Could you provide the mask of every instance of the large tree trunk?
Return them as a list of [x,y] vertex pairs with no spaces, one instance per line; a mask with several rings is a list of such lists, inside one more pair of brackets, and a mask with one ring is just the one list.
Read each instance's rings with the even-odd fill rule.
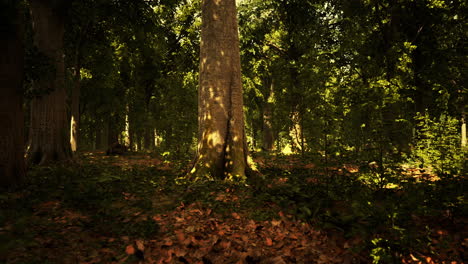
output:
[[53,6],[52,1],[36,0],[31,0],[30,5],[33,23],[34,35],[34,40],[35,44],[40,51],[50,58],[55,67],[55,75],[48,79],[46,78],[39,80],[34,83],[34,89],[51,92],[38,98],[34,98],[31,103],[31,123],[28,156],[28,164],[44,164],[53,161],[61,161],[70,159],[71,155],[69,137],[69,121],[67,117],[66,102],[66,91],[64,85],[64,64],[63,41],[64,28],[63,15],[59,13],[60,8]]
[[199,102],[199,136],[198,149],[195,163],[190,175],[193,180],[215,178],[226,178],[234,180],[240,180],[245,179],[247,166],[247,145],[245,139],[243,108],[243,95],[241,79],[240,57],[236,5],[235,0],[202,0],[202,21],[200,59]]
[[8,188],[17,186],[21,184],[25,177],[24,150],[24,125],[22,103],[22,92],[24,49],[22,36],[23,32],[21,14],[19,10],[18,4],[13,1],[0,3],[0,8],[7,14],[11,14],[11,17],[0,17],[2,42],[0,40],[0,49],[3,54],[0,57],[0,152],[0,187]]

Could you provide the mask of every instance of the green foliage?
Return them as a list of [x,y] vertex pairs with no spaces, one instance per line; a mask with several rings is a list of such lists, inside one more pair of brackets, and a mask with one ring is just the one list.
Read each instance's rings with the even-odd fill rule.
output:
[[[354,238],[358,237],[364,241],[363,247],[351,249],[359,252],[366,251],[374,263],[389,263],[394,262],[411,252],[426,248],[430,245],[437,246],[430,238],[433,231],[429,226],[426,230],[421,228],[421,221],[430,226],[430,219],[439,219],[436,221],[446,221],[461,216],[467,210],[465,202],[466,198],[464,187],[467,179],[457,178],[448,178],[435,182],[428,181],[420,182],[403,175],[401,171],[390,170],[386,172],[387,177],[393,179],[393,185],[383,188],[380,183],[369,180],[369,172],[360,172],[352,174],[342,174],[338,171],[328,171],[320,168],[316,170],[304,169],[283,170],[273,168],[262,171],[265,177],[250,183],[255,187],[248,203],[251,208],[264,208],[262,219],[273,216],[275,210],[281,210],[287,214],[306,221],[310,221],[326,230],[343,234],[347,238]],[[275,209],[271,205],[276,205],[280,207]]]
[[36,190],[31,194],[29,204],[36,204],[41,201],[58,200],[63,206],[86,213],[92,213],[93,220],[80,223],[99,232],[108,232],[139,237],[153,236],[158,230],[157,225],[148,217],[141,217],[141,214],[150,215],[156,209],[153,205],[152,199],[157,195],[166,195],[157,191],[165,188],[171,188],[172,184],[168,183],[168,175],[152,168],[134,168],[125,170],[111,166],[85,164],[73,168],[59,166],[34,168],[29,174],[31,180],[29,190]]
[[413,161],[422,168],[431,168],[439,175],[460,175],[467,170],[466,157],[467,151],[460,148],[460,137],[458,131],[460,126],[458,120],[445,113],[437,118],[432,118],[427,114],[420,114],[415,117],[418,129],[415,136],[416,140],[413,154],[412,152]]

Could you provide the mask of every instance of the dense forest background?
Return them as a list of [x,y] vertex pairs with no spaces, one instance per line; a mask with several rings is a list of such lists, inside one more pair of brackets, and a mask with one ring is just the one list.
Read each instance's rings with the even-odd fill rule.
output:
[[[92,220],[75,217],[92,231],[105,235],[103,222],[123,213],[112,206],[116,199],[122,199],[149,215],[155,210],[177,210],[158,219],[161,227],[169,217],[179,217],[185,203],[199,222],[213,210],[236,220],[275,221],[279,213],[283,228],[308,233],[287,221],[303,221],[321,228],[341,251],[326,250],[292,254],[280,261],[276,255],[249,253],[238,258],[241,263],[393,263],[434,263],[438,261],[461,263],[466,259],[466,196],[466,177],[468,173],[468,152],[466,126],[468,107],[468,5],[466,1],[449,0],[245,0],[237,2],[246,141],[252,170],[246,179],[232,182],[220,179],[198,182],[186,177],[196,153],[199,134],[199,83],[202,0],[159,0],[155,1],[87,0],[77,1],[43,0],[17,1],[1,0],[2,61],[1,65],[4,92],[0,101],[0,145],[5,151],[0,156],[1,185],[11,190],[0,193],[0,203],[5,213],[0,214],[0,261],[18,263],[34,257],[24,253],[33,248],[41,256],[33,263],[44,263],[43,234],[30,221],[38,213],[62,206],[100,216]],[[81,255],[77,261],[48,258],[53,263],[129,263],[150,260],[139,255],[144,249],[141,240],[129,249],[130,240],[162,231],[137,217],[111,223],[120,231],[125,230],[125,239],[113,239],[114,248],[125,247],[124,256],[100,252],[100,260],[88,262],[97,256]],[[221,260],[209,255],[186,255],[175,251],[163,258],[169,263],[235,263],[234,258]],[[201,200],[203,205],[199,216],[188,205]],[[189,223],[181,228],[190,234],[201,230]],[[268,233],[265,247],[273,246],[275,234]],[[265,230],[280,230],[280,222],[272,222]],[[166,251],[173,244],[155,243]],[[29,229],[28,239],[17,233]],[[39,236],[40,243],[26,244]],[[231,250],[231,245],[222,244],[222,250]],[[283,246],[277,249],[284,256]],[[261,214],[254,208],[264,208]]]

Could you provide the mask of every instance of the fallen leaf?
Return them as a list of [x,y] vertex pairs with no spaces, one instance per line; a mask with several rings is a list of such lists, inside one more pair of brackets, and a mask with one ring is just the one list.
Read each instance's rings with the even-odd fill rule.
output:
[[195,226],[188,226],[185,230],[185,231],[190,232],[195,232],[196,228]]
[[179,242],[182,242],[186,239],[185,236],[184,232],[180,231],[176,231],[176,236]]
[[137,248],[138,249],[141,251],[144,251],[145,247],[144,248],[144,244],[142,240],[137,240],[135,241]]
[[156,221],[161,221],[162,219],[161,215],[156,215],[151,218]]
[[186,255],[187,253],[185,249],[179,248],[175,248],[174,251],[175,256],[178,257],[182,257]]
[[278,257],[271,258],[267,260],[267,263],[276,264],[286,264],[286,263],[281,256],[276,256]]
[[232,216],[233,218],[237,220],[239,220],[241,218],[238,213],[234,212],[233,211]]
[[173,249],[169,249],[167,253],[167,258],[163,260],[165,261],[163,262],[170,263],[172,262],[173,250]]
[[277,227],[280,226],[281,222],[281,220],[272,220],[271,223],[273,227]]
[[163,243],[164,246],[172,246],[173,245],[173,241],[171,239],[167,238],[166,238]]
[[135,249],[132,245],[128,245],[126,248],[125,252],[129,255],[131,255],[135,254]]
[[241,235],[241,240],[244,242],[248,242],[249,239],[247,235]]
[[271,238],[267,237],[266,240],[266,245],[268,246],[272,246],[273,244],[273,242]]

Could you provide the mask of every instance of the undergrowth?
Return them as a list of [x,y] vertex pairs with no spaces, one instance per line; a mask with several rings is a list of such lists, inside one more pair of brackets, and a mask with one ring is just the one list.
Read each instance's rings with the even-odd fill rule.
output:
[[[54,210],[72,210],[89,217],[77,217],[66,224],[92,230],[96,233],[116,236],[155,237],[161,229],[150,218],[153,214],[163,213],[184,204],[197,203],[227,217],[234,211],[242,212],[245,217],[260,221],[276,219],[283,213],[301,221],[308,222],[326,231],[344,238],[362,241],[358,245],[348,249],[364,255],[375,263],[392,263],[413,252],[424,252],[437,256],[453,243],[454,237],[437,235],[441,229],[454,233],[463,226],[467,212],[466,177],[445,176],[436,181],[420,179],[401,174],[398,170],[387,172],[392,184],[384,187],[377,181],[372,180],[373,174],[363,170],[357,173],[320,167],[309,169],[299,167],[283,168],[265,166],[261,168],[261,174],[250,178],[246,184],[236,184],[220,181],[181,185],[176,184],[177,171],[161,170],[151,166],[136,166],[124,168],[108,164],[82,162],[71,166],[34,167],[29,171],[27,188],[20,192],[0,194],[0,256],[12,248],[23,247],[26,253],[28,248],[41,246],[34,239],[40,232],[50,232],[57,241],[61,239],[59,229],[65,226],[44,219],[54,219]],[[60,205],[55,209],[48,210],[46,218],[40,206],[52,202]]]

